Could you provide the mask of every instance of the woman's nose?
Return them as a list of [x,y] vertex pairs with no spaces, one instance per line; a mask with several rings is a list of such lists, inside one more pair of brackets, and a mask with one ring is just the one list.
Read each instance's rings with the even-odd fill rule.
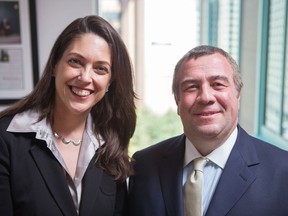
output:
[[78,75],[78,79],[84,82],[89,82],[91,79],[91,72],[92,72],[90,68],[88,66],[87,68],[83,68],[81,71],[79,77]]

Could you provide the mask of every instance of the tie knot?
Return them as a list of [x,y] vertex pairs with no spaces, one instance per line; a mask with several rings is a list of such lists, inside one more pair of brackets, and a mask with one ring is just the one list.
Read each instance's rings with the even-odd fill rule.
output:
[[193,160],[194,168],[195,171],[199,171],[203,172],[204,166],[205,166],[207,162],[206,158],[202,157],[198,157],[200,158],[197,158]]

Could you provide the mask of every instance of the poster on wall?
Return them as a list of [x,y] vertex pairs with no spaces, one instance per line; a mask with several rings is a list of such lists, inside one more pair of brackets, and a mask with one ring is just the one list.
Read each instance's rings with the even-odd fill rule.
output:
[[38,61],[36,27],[35,0],[0,0],[0,104],[8,104],[17,100],[30,93],[34,86],[38,80]]

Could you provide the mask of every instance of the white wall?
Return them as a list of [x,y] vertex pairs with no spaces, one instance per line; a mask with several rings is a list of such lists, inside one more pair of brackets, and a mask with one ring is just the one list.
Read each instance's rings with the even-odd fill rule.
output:
[[41,74],[45,66],[48,56],[53,45],[57,37],[66,26],[76,18],[81,17],[88,15],[95,14],[96,12],[95,0],[36,0],[37,25],[38,45],[38,51],[39,69],[39,73]]
[[256,76],[257,72],[257,56],[260,53],[257,53],[258,47],[258,29],[260,24],[259,21],[260,17],[259,16],[259,0],[246,0],[243,1],[242,28],[241,52],[240,63],[240,70],[243,82],[244,83],[241,100],[241,104],[239,121],[242,126],[245,130],[254,135],[257,134],[257,129],[258,101],[256,93],[258,86],[258,81]]

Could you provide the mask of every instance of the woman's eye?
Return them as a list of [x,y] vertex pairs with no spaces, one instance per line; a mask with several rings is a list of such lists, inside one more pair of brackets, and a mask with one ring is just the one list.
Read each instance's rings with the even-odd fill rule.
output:
[[70,65],[76,66],[81,65],[81,61],[77,59],[71,59],[68,61]]
[[101,74],[105,74],[109,73],[109,69],[106,67],[102,66],[98,66],[96,67],[95,67],[94,71],[96,72],[94,73]]

